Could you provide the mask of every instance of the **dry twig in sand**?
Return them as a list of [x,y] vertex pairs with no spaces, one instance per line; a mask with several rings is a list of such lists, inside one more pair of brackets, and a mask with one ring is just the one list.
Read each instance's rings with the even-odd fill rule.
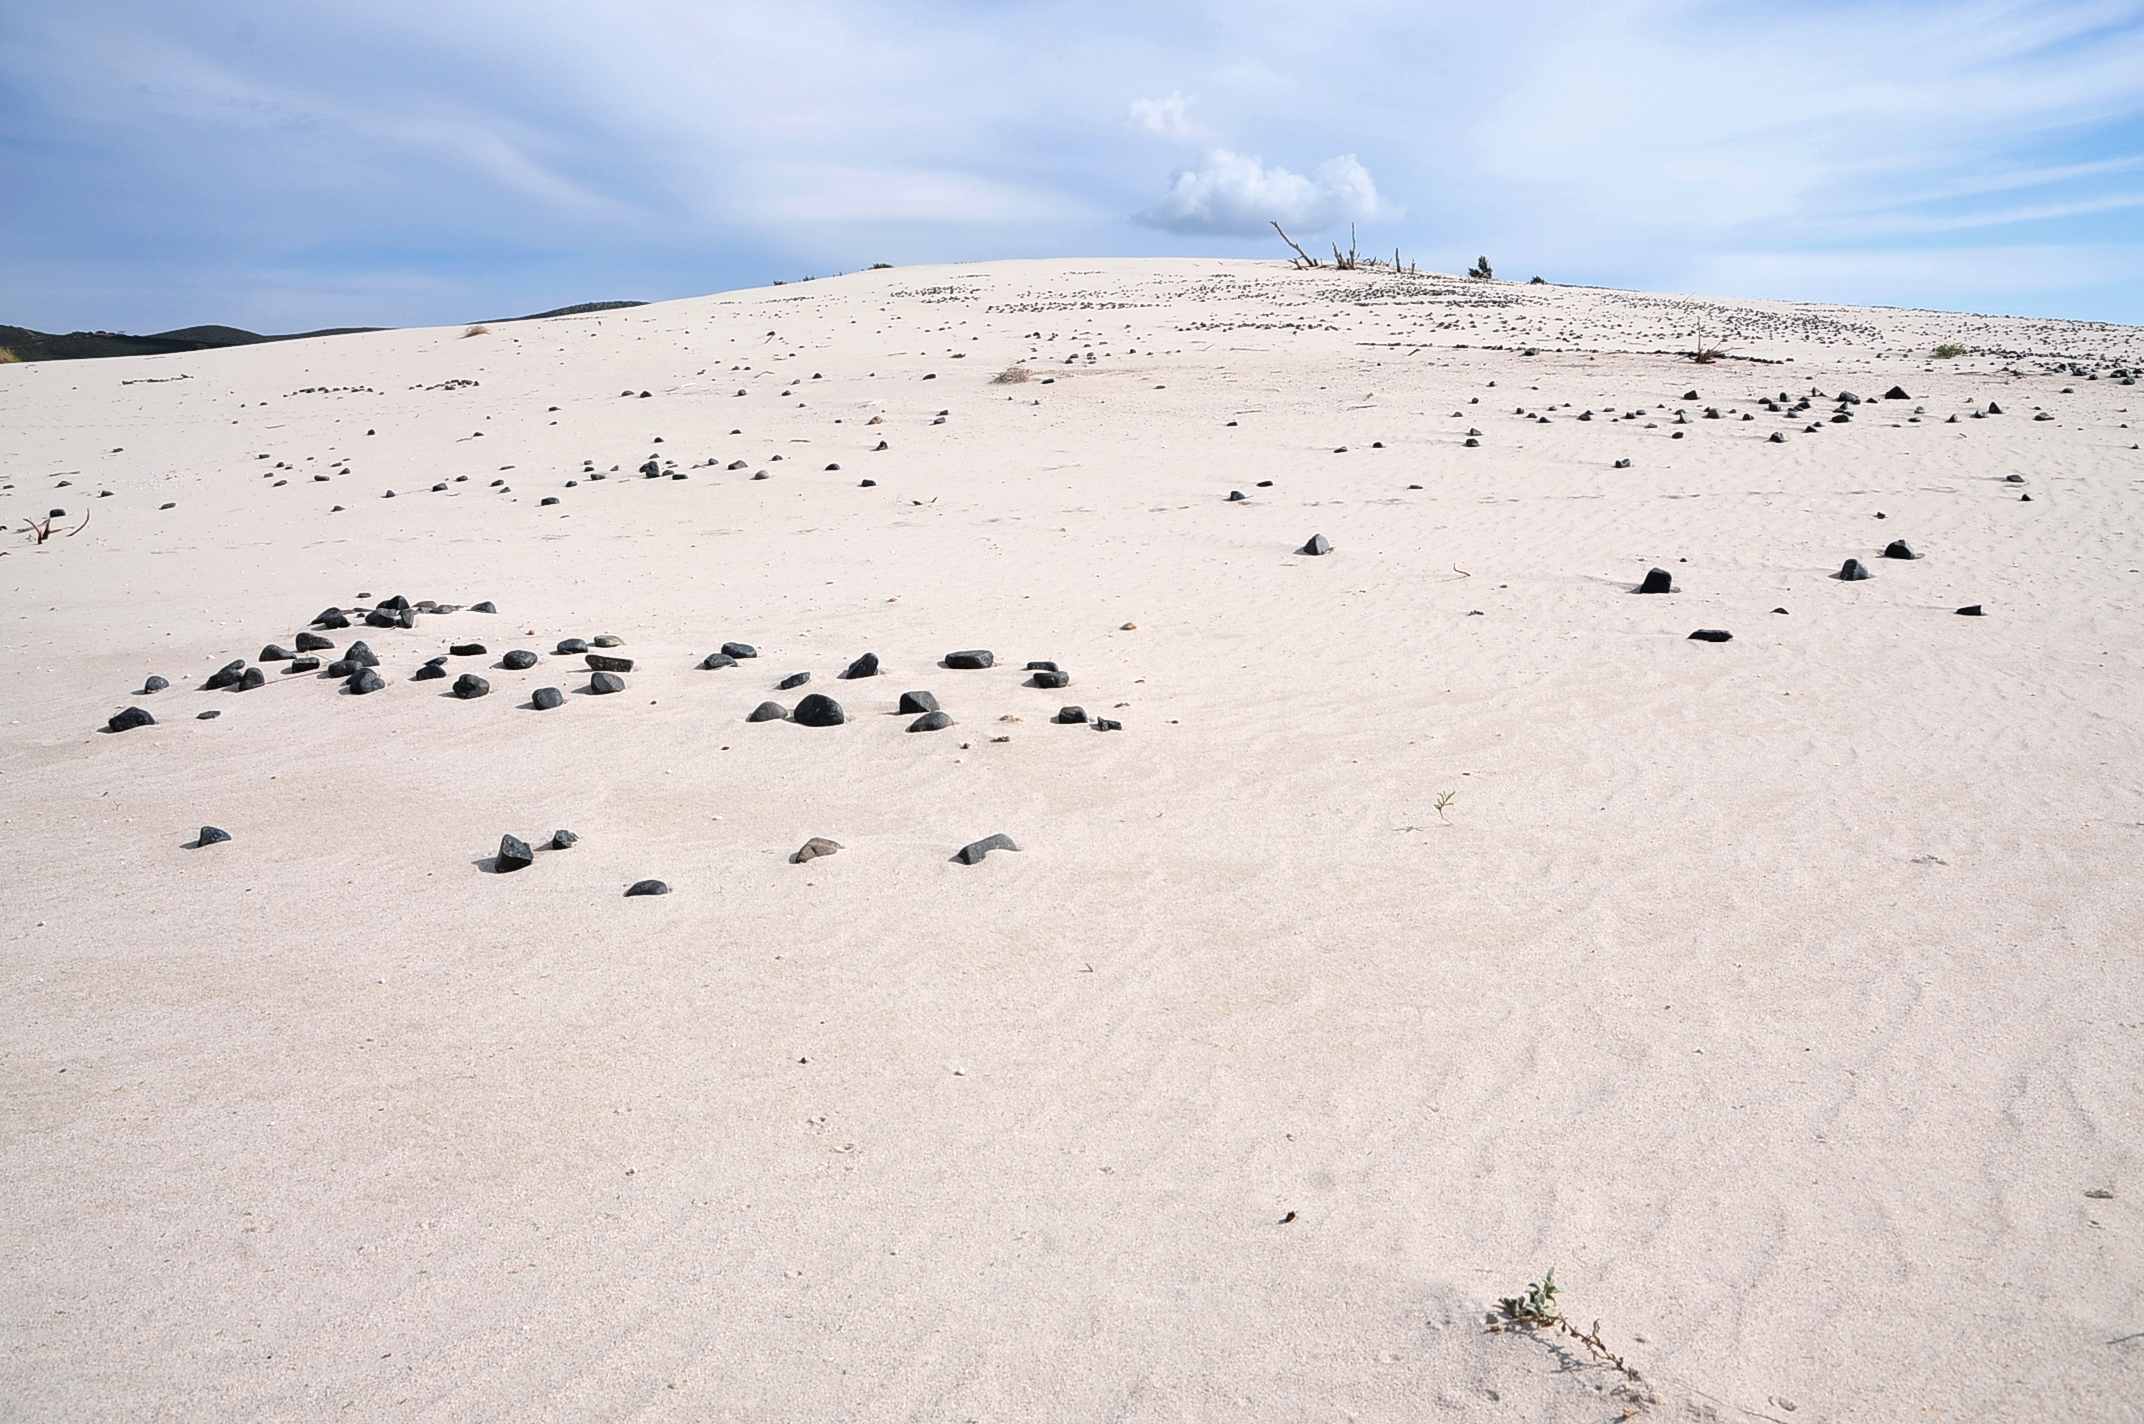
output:
[[[20,531],[31,536],[35,544],[41,545],[49,540],[53,533],[53,516],[48,516],[41,520],[25,520],[23,527]],[[70,539],[87,527],[90,516],[86,511],[82,523],[71,530],[60,531]]]

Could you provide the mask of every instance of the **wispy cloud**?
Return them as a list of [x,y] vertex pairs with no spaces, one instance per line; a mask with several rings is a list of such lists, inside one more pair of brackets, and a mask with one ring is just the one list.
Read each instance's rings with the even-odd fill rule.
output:
[[1128,108],[1133,125],[1151,136],[1180,141],[1198,140],[1204,136],[1204,129],[1190,118],[1191,99],[1173,90],[1168,96],[1157,98],[1134,98]]

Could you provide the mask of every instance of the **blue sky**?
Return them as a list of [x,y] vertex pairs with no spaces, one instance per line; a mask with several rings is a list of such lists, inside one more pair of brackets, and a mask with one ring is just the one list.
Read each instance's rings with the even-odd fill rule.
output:
[[369,0],[4,2],[0,28],[0,323],[144,331],[213,320],[268,330],[469,321],[590,299],[675,297],[869,265],[1031,256],[1276,255],[1269,216],[1310,245],[1356,221],[1365,246],[1454,271],[1486,252],[1502,275],[1712,294],[1930,306],[2144,323],[2144,3],[1786,5],[1614,0],[1591,4],[1112,0],[781,0]]

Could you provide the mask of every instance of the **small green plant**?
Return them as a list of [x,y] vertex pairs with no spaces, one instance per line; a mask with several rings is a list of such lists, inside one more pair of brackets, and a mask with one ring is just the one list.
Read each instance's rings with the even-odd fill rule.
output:
[[1488,280],[1493,279],[1493,270],[1490,262],[1486,255],[1477,257],[1477,263],[1467,271],[1468,277],[1479,280]]
[[1438,793],[1433,808],[1439,816],[1440,820],[1448,822],[1446,815],[1447,808],[1454,803],[1456,796],[1456,790],[1448,790]]
[[1964,345],[1953,342],[1945,342],[1935,347],[1931,353],[1934,358],[1946,360],[1959,358],[1967,354],[1967,349]]
[[874,262],[868,270],[876,271],[879,270],[890,270],[894,264],[883,262]]
[[1017,363],[1007,367],[991,378],[991,384],[998,385],[1020,384],[1028,382],[1031,378],[1031,373],[1027,368]]
[[483,324],[473,324],[466,328],[462,335],[463,339],[490,334],[490,326]]
[[1551,1267],[1538,1282],[1529,1282],[1523,1295],[1501,1298],[1498,1303],[1498,1315],[1490,1322],[1537,1326],[1557,1323],[1561,1318],[1556,1302],[1559,1292]]
[[1617,1371],[1626,1381],[1613,1392],[1626,1403],[1622,1418],[1632,1418],[1656,1398],[1643,1388],[1641,1375],[1602,1341],[1599,1322],[1595,1320],[1590,1331],[1579,1329],[1566,1318],[1559,1303],[1559,1290],[1551,1267],[1538,1282],[1529,1282],[1523,1294],[1499,1299],[1496,1311],[1489,1314],[1486,1322],[1489,1333],[1519,1333],[1534,1334],[1544,1330],[1576,1340],[1596,1362]]
[[21,360],[12,350],[0,346],[0,365],[16,363]]

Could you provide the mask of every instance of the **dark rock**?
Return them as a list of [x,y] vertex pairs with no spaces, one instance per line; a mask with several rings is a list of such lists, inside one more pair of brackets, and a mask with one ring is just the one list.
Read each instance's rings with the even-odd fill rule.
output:
[[700,668],[710,670],[738,666],[737,659],[727,653],[716,652],[708,655],[699,664]]
[[758,657],[757,649],[751,645],[739,642],[727,642],[720,647],[722,653],[733,659],[750,659]]
[[597,636],[590,641],[593,647],[606,649],[618,647],[623,645],[623,640],[615,635],[605,634]]
[[1887,545],[1881,556],[1888,559],[1913,560],[1920,557],[1905,540],[1894,540]]
[[463,643],[450,645],[449,655],[459,657],[482,656],[489,651],[483,643]]
[[435,663],[428,663],[418,669],[412,676],[412,681],[423,681],[440,679],[447,676],[446,670],[441,666]]
[[495,862],[496,873],[508,873],[526,868],[533,863],[534,853],[526,842],[510,834],[506,834],[501,837]]
[[808,683],[811,675],[808,671],[803,671],[792,674],[780,680],[777,685],[778,690],[790,690]]
[[1961,606],[1955,610],[1955,614],[1959,616],[1979,617],[1984,616],[1982,606],[1978,604]]
[[631,672],[634,667],[633,659],[590,652],[584,655],[587,666],[593,671],[622,673]]
[[956,861],[971,866],[979,863],[993,850],[1019,851],[1020,847],[1005,833],[997,833],[960,848],[954,857]]
[[1062,706],[1055,716],[1054,721],[1061,724],[1085,724],[1088,720],[1088,716],[1082,707],[1075,705]]
[[898,706],[898,711],[903,714],[916,715],[940,710],[940,703],[930,691],[909,691],[902,694]]
[[516,649],[504,654],[501,659],[501,666],[511,670],[526,670],[537,665],[539,658],[533,651]]
[[543,687],[535,690],[531,695],[531,702],[537,710],[552,710],[563,704],[563,695],[561,690],[555,687]]
[[772,701],[764,701],[754,708],[747,716],[747,722],[762,722],[787,719],[788,713],[780,704]]
[[1787,443],[1786,436],[1781,432],[1775,431],[1768,438],[1768,443],[1779,444]]
[[193,844],[194,848],[202,848],[210,845],[229,842],[232,838],[227,831],[212,825],[203,825],[199,828],[196,840]]
[[1092,723],[1093,729],[1099,732],[1117,731],[1122,729],[1122,722],[1113,719],[1098,717]]
[[292,652],[272,643],[263,647],[255,660],[262,662],[281,661],[288,661],[294,656]]
[[1032,674],[1028,681],[1027,686],[1044,689],[1060,689],[1068,686],[1070,681],[1069,674],[1061,671],[1038,670]]
[[926,732],[942,730],[953,725],[953,719],[943,710],[929,712],[918,717],[905,729],[909,732]]
[[497,611],[493,601],[485,600],[470,605],[469,611],[484,614],[495,614]]
[[170,685],[167,679],[159,675],[152,675],[145,679],[141,692],[143,696],[167,689]]
[[204,721],[218,719],[221,715],[220,710],[212,710],[199,711],[196,715],[196,720],[200,720]]
[[1900,386],[1895,385],[1884,393],[1883,399],[1890,400],[1907,400],[1911,399],[1907,392]]
[[943,660],[943,665],[949,669],[966,670],[988,669],[994,665],[994,656],[989,650],[958,650],[947,653]]
[[244,659],[229,661],[206,679],[203,685],[205,689],[214,690],[234,685],[239,679],[245,668]]
[[866,653],[853,661],[840,676],[845,679],[860,679],[878,675],[880,671],[879,657],[874,653]]
[[378,667],[379,658],[364,640],[354,641],[345,651],[343,659],[359,667]]
[[2005,476],[2005,482],[2013,484],[2021,484],[2025,482],[2025,478],[2022,474],[2012,473]]
[[1731,640],[1732,635],[1729,631],[1721,629],[1697,629],[1688,636],[1690,640],[1723,643]]
[[1054,660],[1030,660],[1025,665],[1023,670],[1031,672],[1039,671],[1056,672],[1060,670],[1059,666]]
[[789,859],[792,864],[804,864],[816,859],[831,855],[843,848],[840,843],[821,837],[810,837]]
[[792,714],[792,720],[802,725],[814,727],[824,727],[840,725],[846,721],[845,713],[839,703],[824,694],[813,693],[807,696],[798,703]]
[[245,670],[235,685],[235,690],[242,692],[254,690],[264,685],[266,680],[264,672],[259,667],[252,667]]
[[487,680],[473,673],[464,673],[457,677],[451,690],[453,696],[460,699],[469,700],[487,695],[491,689]]
[[626,685],[623,678],[612,672],[606,671],[594,671],[590,679],[589,690],[592,694],[605,695],[623,691]]
[[1310,556],[1322,556],[1328,554],[1332,547],[1329,541],[1321,534],[1315,534],[1296,552],[1300,554]]
[[155,725],[155,719],[148,711],[136,706],[131,706],[108,718],[107,729],[112,732],[121,732],[141,727]]
[[1842,565],[1837,577],[1840,581],[1857,581],[1869,579],[1870,574],[1858,559],[1848,558]]
[[1642,594],[1665,594],[1673,592],[1672,579],[1668,571],[1655,567],[1650,569],[1635,592]]
[[1232,490],[1227,497],[1227,502],[1243,502],[1247,501],[1247,497],[1241,490]]
[[324,651],[330,650],[335,646],[333,641],[309,631],[298,633],[295,640],[295,648],[300,653]]
[[664,881],[657,879],[644,879],[633,883],[625,892],[625,897],[661,896],[671,893],[671,887]]
[[377,671],[370,667],[360,667],[348,677],[344,687],[351,695],[365,695],[382,689],[385,684]]
[[578,842],[577,834],[565,829],[555,831],[549,843],[551,850],[563,850],[571,847]]
[[284,666],[283,671],[286,675],[306,673],[318,671],[322,661],[314,655],[293,659]]
[[559,655],[577,655],[587,653],[589,645],[585,640],[577,638],[566,638],[561,640],[556,644],[554,652]]

